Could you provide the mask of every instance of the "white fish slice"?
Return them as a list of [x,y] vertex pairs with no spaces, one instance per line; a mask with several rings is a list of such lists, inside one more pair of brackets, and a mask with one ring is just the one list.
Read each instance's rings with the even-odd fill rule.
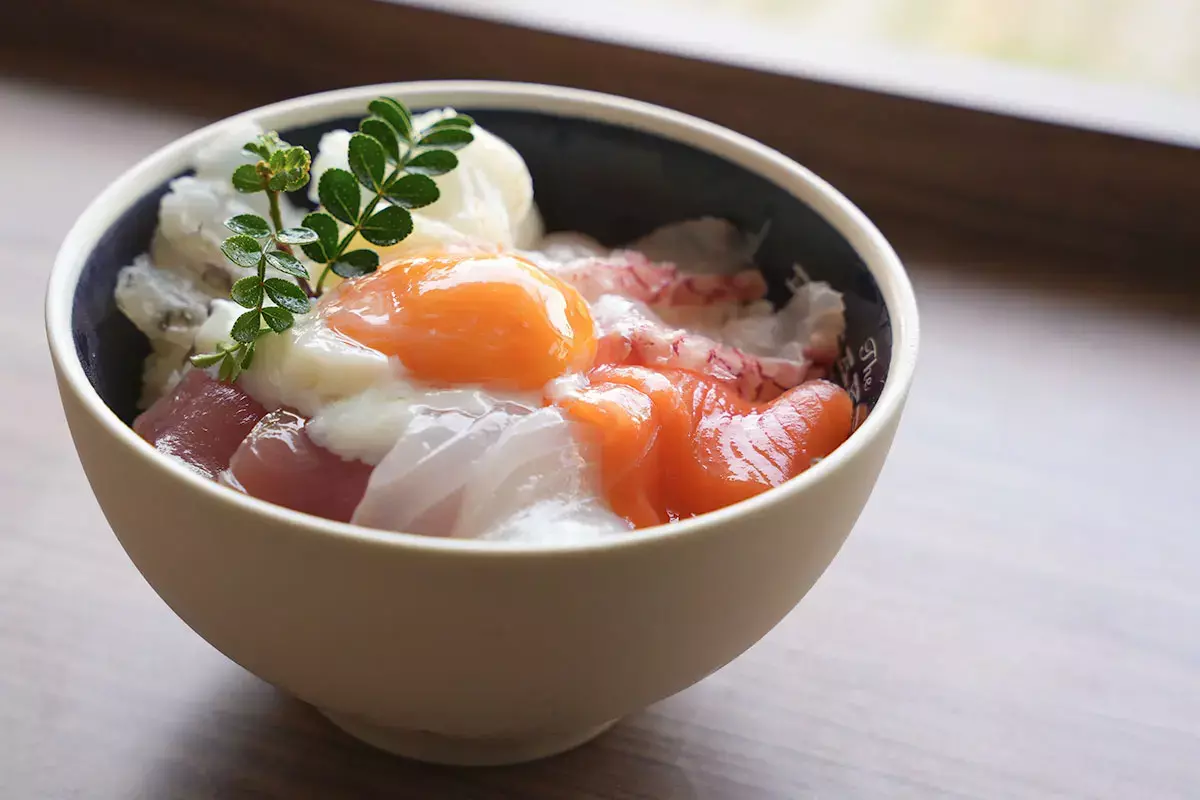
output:
[[472,475],[464,490],[461,515],[452,535],[463,538],[534,541],[544,543],[588,540],[631,529],[630,523],[611,512],[597,493],[596,462],[580,443],[574,427],[557,408],[543,408],[515,420],[503,432],[496,443],[472,466]]
[[628,523],[611,512],[596,492],[595,473],[578,442],[572,424],[555,408],[530,409],[517,403],[500,402],[478,414],[480,409],[415,408],[411,424],[373,472],[365,495],[351,520],[354,524],[433,536],[550,542],[587,540],[631,528]]
[[397,442],[372,473],[366,492],[352,519],[353,523],[377,528],[435,536],[445,536],[451,533],[457,520],[461,494],[472,473],[470,468],[499,438],[503,430],[512,423],[514,416],[528,413],[526,408],[512,404],[500,404],[481,413],[471,413],[478,410],[415,408],[413,419]]

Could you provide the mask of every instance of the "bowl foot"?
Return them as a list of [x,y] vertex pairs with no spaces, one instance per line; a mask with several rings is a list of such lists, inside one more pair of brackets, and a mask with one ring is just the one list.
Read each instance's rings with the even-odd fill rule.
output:
[[507,738],[460,738],[423,731],[381,726],[353,716],[322,709],[317,709],[331,722],[346,733],[372,746],[390,753],[419,761],[452,766],[502,766],[532,761],[562,753],[584,744],[608,730],[617,720],[580,730],[562,731]]

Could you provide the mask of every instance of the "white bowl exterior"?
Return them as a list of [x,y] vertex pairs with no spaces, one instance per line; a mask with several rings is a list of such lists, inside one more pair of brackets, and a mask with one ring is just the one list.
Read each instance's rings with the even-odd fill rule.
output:
[[175,143],[136,167],[93,203],[65,242],[48,289],[47,325],[62,400],[81,461],[105,515],[133,562],[171,608],[213,646],[255,674],[320,707],[385,725],[455,736],[504,736],[598,725],[681,690],[732,660],[769,631],[795,606],[830,563],[865,505],[888,452],[912,377],[916,353],[916,304],[899,262],[877,231],[848,202],[817,178],[773,151],[713,125],[639,103],[575,90],[474,82],[394,85],[339,91],[248,112],[267,126],[282,128],[352,114],[380,92],[402,97],[415,106],[521,108],[606,120],[685,141],[753,169],[801,197],[845,234],[875,274],[892,315],[894,347],[888,382],[872,415],[839,451],[782,488],[705,517],[595,545],[556,548],[442,540],[358,529],[289,511],[222,489],[154,451],[106,408],[82,373],[70,333],[70,300],[84,260],[99,234],[139,195],[180,171],[210,128]]
[[136,450],[113,440],[94,421],[68,386],[63,386],[66,410],[80,456],[102,509],[131,559],[167,604],[207,641],[251,672],[316,705],[381,724],[457,736],[500,736],[544,730],[566,730],[600,724],[682,690],[733,659],[769,631],[801,599],[834,557],[865,503],[886,455],[894,424],[853,462],[789,503],[757,508],[717,528],[632,547],[489,558],[347,541],[318,531],[297,530],[289,521],[255,518],[211,493],[201,493]]

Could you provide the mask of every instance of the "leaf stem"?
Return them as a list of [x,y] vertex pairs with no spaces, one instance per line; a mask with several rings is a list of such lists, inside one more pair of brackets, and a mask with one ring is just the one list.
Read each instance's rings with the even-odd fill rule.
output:
[[260,259],[257,266],[257,274],[260,287],[259,297],[257,305],[257,310],[261,321],[262,311],[266,294],[266,286],[265,286],[267,262],[265,252]]
[[319,277],[315,289],[315,295],[320,297],[323,293],[323,288],[326,277],[332,268],[327,263]]
[[[268,188],[266,192],[269,202],[270,218],[277,236],[283,230],[283,226],[279,201],[279,193]],[[292,249],[286,245],[279,245],[279,248],[290,254]]]
[[[279,200],[279,192],[268,188],[265,192],[268,196],[270,219],[275,230],[272,238],[275,245],[278,249],[290,255],[295,255],[291,246],[278,240],[278,236],[283,230],[283,226]],[[297,282],[301,289],[310,297],[314,297],[321,292],[319,285],[315,295],[307,279],[296,277]]]

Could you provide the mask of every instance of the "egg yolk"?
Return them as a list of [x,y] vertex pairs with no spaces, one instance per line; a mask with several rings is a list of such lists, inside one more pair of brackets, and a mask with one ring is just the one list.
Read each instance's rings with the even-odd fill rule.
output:
[[601,366],[589,373],[587,385],[558,404],[599,440],[603,489],[614,512],[641,528],[709,512],[752,497],[793,478],[843,443],[851,431],[852,402],[844,389],[826,381],[809,381],[766,403],[756,403],[744,399],[729,386],[714,379],[684,370],[658,370],[637,366]]
[[437,384],[474,384],[497,389],[536,390],[558,375],[591,367],[596,351],[596,331],[586,302],[575,289],[522,258],[505,255],[442,256],[405,259],[368,276],[344,282],[322,307],[321,314],[332,329],[384,354],[397,356],[415,378]]

